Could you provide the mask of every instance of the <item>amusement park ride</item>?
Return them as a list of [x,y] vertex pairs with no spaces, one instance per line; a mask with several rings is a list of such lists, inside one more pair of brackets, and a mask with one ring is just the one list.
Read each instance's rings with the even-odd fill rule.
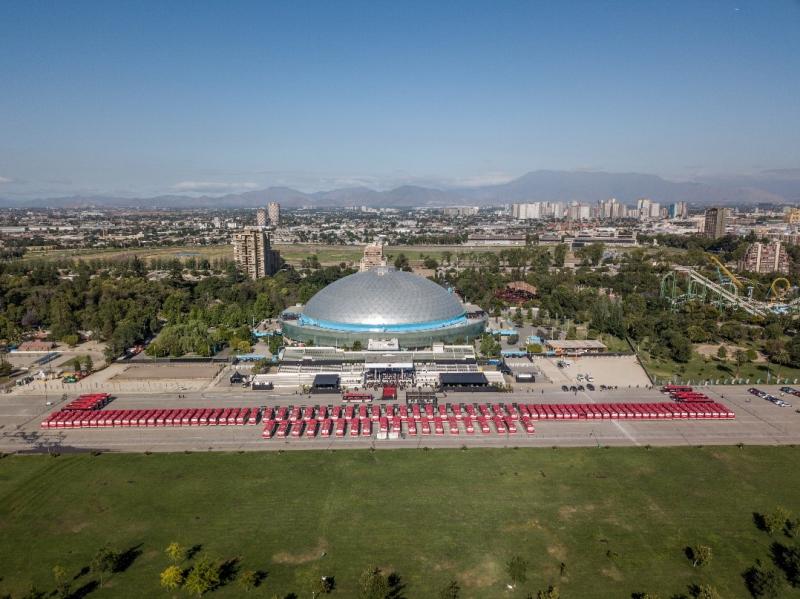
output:
[[787,302],[785,299],[792,286],[788,279],[779,277],[772,281],[765,301],[753,299],[753,291],[760,284],[735,275],[715,256],[708,254],[708,259],[716,268],[719,282],[715,282],[691,267],[676,266],[661,278],[661,297],[669,301],[673,309],[691,301],[708,301],[722,309],[732,308],[741,309],[754,316],[763,317],[770,313],[777,314],[787,314],[800,311],[800,298]]

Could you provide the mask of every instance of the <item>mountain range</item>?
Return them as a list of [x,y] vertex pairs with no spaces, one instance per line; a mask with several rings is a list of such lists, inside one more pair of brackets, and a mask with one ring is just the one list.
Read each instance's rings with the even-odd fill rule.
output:
[[383,191],[362,187],[352,187],[308,193],[287,187],[274,187],[219,196],[170,194],[146,198],[135,198],[98,195],[88,196],[72,196],[21,200],[0,198],[0,207],[62,207],[217,208],[249,208],[263,206],[268,202],[279,202],[284,208],[357,206],[386,207],[438,206],[463,204],[489,206],[526,201],[577,201],[591,203],[613,197],[626,204],[633,204],[637,198],[648,197],[665,204],[682,200],[695,205],[740,205],[760,203],[800,203],[800,169],[767,170],[752,176],[701,178],[686,182],[671,181],[655,175],[635,173],[613,173],[597,171],[564,171],[542,170],[530,172],[506,183],[471,187],[454,187],[440,188],[406,185]]

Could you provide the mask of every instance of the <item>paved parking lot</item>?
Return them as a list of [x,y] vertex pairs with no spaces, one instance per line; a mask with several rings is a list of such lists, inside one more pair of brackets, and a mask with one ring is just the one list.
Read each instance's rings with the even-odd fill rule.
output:
[[[710,397],[730,407],[737,415],[733,421],[603,421],[536,421],[536,434],[482,435],[422,435],[394,440],[377,440],[372,438],[316,439],[261,439],[261,426],[220,426],[210,427],[44,430],[38,424],[59,405],[47,406],[45,396],[0,396],[0,451],[93,450],[124,451],[184,451],[361,448],[372,446],[390,448],[483,446],[576,446],[651,445],[786,444],[800,443],[800,398],[787,397],[795,405],[791,408],[781,408],[747,393],[747,387],[704,387]],[[300,395],[293,393],[258,392],[236,387],[223,391],[159,394],[120,394],[106,409],[124,409],[282,405],[308,405],[338,403],[339,395]],[[464,403],[483,402],[556,403],[629,402],[666,401],[667,397],[655,390],[628,388],[611,391],[566,393],[551,385],[529,392],[501,393],[453,393],[440,397],[440,402]],[[777,386],[761,386],[765,390],[780,396]]]

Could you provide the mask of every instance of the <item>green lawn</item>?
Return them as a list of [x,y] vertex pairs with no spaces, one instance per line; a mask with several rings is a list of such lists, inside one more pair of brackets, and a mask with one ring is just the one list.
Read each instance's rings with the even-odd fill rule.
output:
[[[730,359],[724,362],[714,358],[706,359],[695,353],[689,362],[684,364],[676,362],[670,359],[658,359],[650,357],[647,352],[642,351],[640,356],[647,371],[660,380],[676,376],[683,381],[718,380],[733,379],[736,375],[736,364]],[[765,384],[768,379],[767,362],[753,362],[742,365],[739,370],[738,377],[754,383],[759,379]],[[770,363],[769,368],[769,379],[771,383],[776,382],[776,377],[780,376],[781,381],[787,378],[791,380],[800,379],[800,369]]]
[[[658,592],[662,598],[685,592],[692,582],[710,582],[727,598],[747,596],[740,574],[758,558],[767,562],[771,542],[790,542],[783,536],[770,537],[753,526],[753,513],[781,506],[800,512],[800,450],[793,447],[696,448],[435,450],[118,455],[6,456],[0,463],[0,592],[18,597],[33,581],[41,590],[52,591],[51,570],[56,563],[77,575],[104,542],[120,550],[132,549],[135,559],[126,571],[113,575],[89,597],[128,597],[187,596],[160,590],[157,574],[168,564],[163,550],[172,539],[219,559],[238,559],[240,568],[266,571],[264,583],[249,595],[259,597],[309,596],[307,581],[314,572],[335,576],[338,597],[354,597],[358,574],[370,563],[399,575],[404,598],[433,597],[451,579],[459,580],[464,598],[520,597],[557,582],[564,598],[626,598],[636,591]],[[528,582],[509,592],[503,565],[515,554],[530,562]],[[709,567],[694,570],[683,553],[687,543],[710,544],[714,555]],[[243,597],[235,580],[211,594],[220,597]],[[78,577],[73,588],[92,583],[97,578],[91,572]],[[800,589],[787,589],[783,597],[800,597]]]

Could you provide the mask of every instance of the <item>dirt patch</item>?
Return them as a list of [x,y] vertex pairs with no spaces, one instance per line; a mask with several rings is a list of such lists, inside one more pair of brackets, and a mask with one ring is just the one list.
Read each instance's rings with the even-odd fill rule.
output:
[[560,507],[558,511],[558,515],[560,519],[568,519],[578,511],[576,507],[572,506],[565,505]]
[[548,545],[547,550],[548,554],[561,562],[566,562],[567,556],[567,548],[563,545],[559,543],[559,544]]
[[615,566],[610,566],[610,567],[602,569],[601,572],[602,575],[615,581],[622,581],[624,578],[621,571]]
[[445,559],[445,560],[438,561],[434,564],[433,568],[435,571],[450,570],[454,569],[456,565],[454,562]]
[[[738,350],[747,351],[747,348],[738,346],[731,344],[721,344],[697,344],[694,349],[699,354],[707,358],[717,358],[719,347],[723,345],[726,349],[728,363],[733,363],[733,359],[736,351]],[[757,356],[754,362],[766,362],[766,357],[761,352],[757,352]]]
[[578,507],[566,505],[559,508],[558,513],[559,518],[563,520],[568,520],[576,513],[580,511],[583,512],[591,512],[595,510],[595,506],[592,504],[588,504],[579,508]]
[[479,588],[485,588],[498,583],[501,579],[502,572],[502,568],[500,564],[487,556],[479,565],[469,570],[463,572],[457,577],[466,587]]
[[300,553],[279,552],[272,556],[272,561],[280,564],[297,565],[310,562],[319,559],[327,549],[327,543],[325,539],[320,538],[316,546],[304,552]]
[[113,380],[152,380],[175,379],[186,379],[190,380],[203,379],[212,379],[221,366],[215,364],[198,364],[186,363],[172,364],[132,363],[124,371],[116,375]]
[[502,527],[502,530],[506,532],[514,532],[536,530],[541,530],[543,528],[538,519],[533,518],[526,521],[520,522],[512,522],[507,524]]
[[88,522],[80,522],[82,523],[77,523],[72,525],[70,529],[72,533],[78,533],[83,530],[87,525],[88,527]]

